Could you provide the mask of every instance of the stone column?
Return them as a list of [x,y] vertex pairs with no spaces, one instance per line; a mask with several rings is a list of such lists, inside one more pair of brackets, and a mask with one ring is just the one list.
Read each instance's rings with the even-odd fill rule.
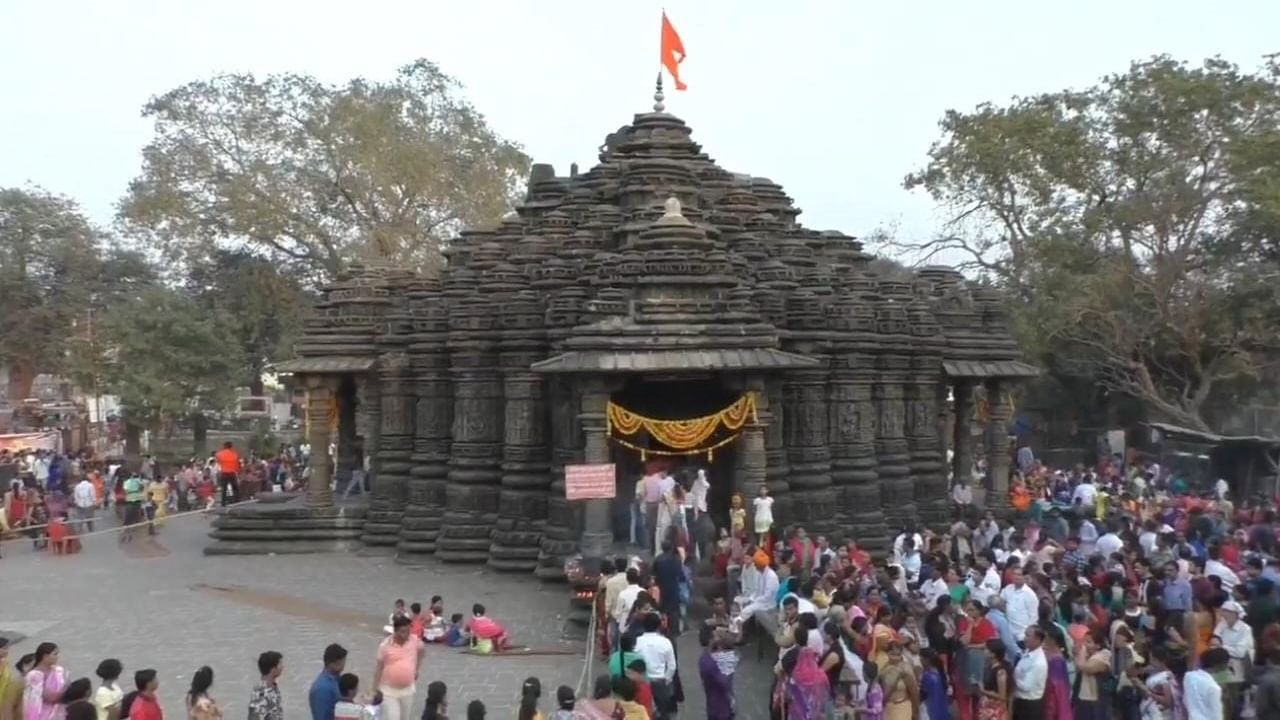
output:
[[333,505],[332,476],[332,459],[329,452],[330,437],[329,410],[336,391],[337,378],[323,375],[308,375],[303,379],[307,390],[307,441],[311,448],[311,476],[308,483],[307,500],[310,507],[329,507]]
[[[602,380],[593,379],[587,382],[582,395],[578,418],[585,442],[584,463],[589,464],[602,464],[610,462],[610,450],[607,433],[607,406],[610,395],[608,387]],[[611,501],[606,499],[585,500],[580,550],[585,560],[595,560],[605,557],[612,545],[611,514]]]
[[377,470],[372,481],[373,492],[371,497],[368,518],[364,527],[363,543],[373,546],[393,546],[398,544],[405,507],[407,503],[416,410],[416,402],[408,355],[403,352],[384,353],[379,359],[379,424],[375,445],[364,450],[377,459]]
[[[972,483],[972,471],[974,460],[974,451],[972,429],[972,422],[974,410],[973,393],[973,383],[965,379],[955,380],[952,389],[954,410],[953,415],[954,430],[953,435],[953,463],[952,472],[954,478],[965,478]],[[974,487],[975,497],[986,488]]]
[[1011,415],[1011,409],[1005,397],[1006,387],[1000,379],[986,381],[986,391],[990,412],[987,455],[987,461],[992,480],[992,489],[986,500],[986,507],[999,511],[1008,509],[1009,505],[1008,493],[1009,489],[1010,466],[1008,426]]
[[767,485],[768,457],[766,435],[772,417],[765,380],[761,377],[754,377],[747,380],[743,389],[754,394],[757,405],[757,422],[749,421],[742,429],[737,442],[733,483],[733,493],[741,495],[748,514],[746,523],[749,533],[754,524],[752,497],[757,497],[760,487]]

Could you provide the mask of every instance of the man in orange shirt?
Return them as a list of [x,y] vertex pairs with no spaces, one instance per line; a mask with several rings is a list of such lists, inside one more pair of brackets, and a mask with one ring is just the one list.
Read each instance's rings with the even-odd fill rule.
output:
[[233,447],[233,443],[229,441],[224,443],[223,448],[215,453],[215,458],[218,468],[218,481],[222,507],[228,506],[228,489],[233,503],[239,501],[238,484],[238,474],[240,470],[240,457]]

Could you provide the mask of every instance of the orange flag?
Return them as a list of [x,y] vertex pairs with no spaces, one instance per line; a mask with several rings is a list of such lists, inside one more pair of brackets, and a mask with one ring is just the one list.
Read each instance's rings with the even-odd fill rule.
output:
[[674,80],[676,89],[682,91],[688,87],[680,80],[679,71],[679,64],[685,59],[686,55],[682,41],[678,33],[667,17],[664,10],[662,14],[661,37],[661,64],[670,74]]

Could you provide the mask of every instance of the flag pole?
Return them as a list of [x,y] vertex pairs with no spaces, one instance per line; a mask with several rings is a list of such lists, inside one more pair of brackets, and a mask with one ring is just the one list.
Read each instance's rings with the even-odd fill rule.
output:
[[662,76],[662,72],[660,69],[657,75],[655,94],[654,92],[654,101],[653,110],[657,113],[663,113],[665,109]]

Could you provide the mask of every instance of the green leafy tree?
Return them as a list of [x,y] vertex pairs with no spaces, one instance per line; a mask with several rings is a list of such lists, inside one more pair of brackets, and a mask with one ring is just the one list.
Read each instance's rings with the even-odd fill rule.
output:
[[122,203],[121,216],[134,227],[145,231],[167,249],[179,253],[211,247],[248,247],[278,263],[290,265],[314,279],[334,276],[349,260],[370,256],[429,270],[439,265],[441,244],[464,226],[497,222],[518,195],[530,162],[516,145],[499,137],[461,95],[459,85],[430,62],[420,60],[403,68],[390,83],[357,79],[336,87],[303,75],[224,75],[185,85],[153,99],[143,111],[155,124],[155,139],[143,150],[144,166]]
[[312,300],[294,278],[281,272],[274,263],[243,250],[216,250],[191,265],[187,277],[187,287],[203,308],[227,317],[232,335],[228,340],[239,345],[240,355],[244,362],[241,384],[249,386],[253,395],[263,395],[262,376],[268,362],[291,355],[293,343],[300,333],[302,320]]
[[211,311],[182,291],[155,284],[114,307],[103,319],[102,331],[109,339],[104,383],[109,392],[119,397],[131,424],[141,427],[159,428],[164,423],[201,417],[208,413],[230,409],[235,399],[234,389],[246,365],[237,342],[231,342],[233,321],[223,312]]
[[68,360],[68,344],[82,338],[92,327],[94,312],[136,283],[146,281],[152,272],[142,257],[108,245],[110,239],[90,224],[72,200],[34,188],[0,188],[0,359],[9,369],[8,397],[13,401],[28,396],[37,373],[60,373],[72,368]]
[[1017,329],[1035,357],[1060,376],[1090,379],[1106,390],[1133,397],[1160,416],[1192,428],[1209,429],[1211,402],[1229,388],[1249,387],[1273,360],[1277,336],[1275,230],[1280,228],[1280,153],[1280,68],[1273,61],[1251,74],[1217,58],[1196,67],[1159,56],[1104,79],[1095,87],[1015,99],[1005,107],[985,103],[971,112],[948,111],[940,123],[944,137],[930,149],[928,166],[906,178],[906,188],[924,190],[954,213],[941,236],[913,247],[923,259],[941,255],[1009,291]]

